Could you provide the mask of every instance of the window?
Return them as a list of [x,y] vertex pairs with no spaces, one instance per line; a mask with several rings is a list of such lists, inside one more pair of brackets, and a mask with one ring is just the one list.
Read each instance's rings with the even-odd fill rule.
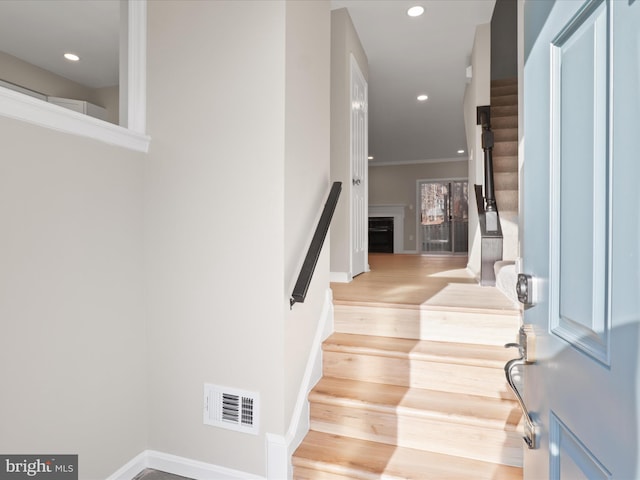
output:
[[146,122],[146,0],[130,0],[122,4],[127,6],[126,11],[122,18],[126,19],[128,41],[126,50],[120,54],[126,58],[121,58],[120,64],[126,71],[121,73],[121,79],[127,78],[120,86],[120,126],[45,102],[40,99],[0,86],[0,115],[57,130],[82,136],[144,152],[148,151],[149,137],[145,134]]

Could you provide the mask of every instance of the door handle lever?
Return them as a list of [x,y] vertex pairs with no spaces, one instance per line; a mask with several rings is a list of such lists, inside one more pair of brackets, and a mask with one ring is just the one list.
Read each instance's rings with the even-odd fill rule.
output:
[[519,352],[521,358],[524,359],[526,355],[525,348],[521,344],[517,343],[508,343],[503,346],[506,348],[518,348]]
[[518,348],[520,356],[507,362],[504,367],[505,375],[508,384],[515,396],[524,416],[524,432],[525,434],[523,438],[529,449],[537,449],[537,428],[533,421],[529,412],[515,384],[512,371],[515,367],[534,363],[527,358],[527,333],[525,327],[521,327],[519,337],[520,343],[507,343],[504,348]]

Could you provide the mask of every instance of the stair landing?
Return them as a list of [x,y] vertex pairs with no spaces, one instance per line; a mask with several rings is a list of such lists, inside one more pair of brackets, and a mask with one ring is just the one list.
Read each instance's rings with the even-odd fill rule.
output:
[[433,310],[457,310],[501,314],[519,314],[521,308],[506,297],[496,288],[479,286],[475,277],[467,267],[467,256],[395,255],[370,253],[369,258],[371,272],[355,277],[351,283],[331,283],[335,305],[365,305],[371,307],[380,307],[413,309],[417,308]]

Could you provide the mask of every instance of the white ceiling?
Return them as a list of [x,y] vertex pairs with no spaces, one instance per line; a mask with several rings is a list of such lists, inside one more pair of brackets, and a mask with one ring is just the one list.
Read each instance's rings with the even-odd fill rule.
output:
[[[332,0],[332,8],[347,7],[369,60],[369,153],[375,157],[372,163],[409,162],[460,157],[456,150],[466,149],[462,102],[476,25],[490,22],[496,0]],[[112,86],[118,83],[119,18],[119,0],[0,0],[0,50],[90,87]],[[425,14],[413,19],[405,13],[412,5],[423,5]],[[72,63],[63,59],[62,55],[68,50],[81,56],[81,62]],[[429,94],[429,99],[423,103],[416,101],[417,94]]]
[[[93,88],[118,85],[119,41],[119,0],[0,0],[0,50],[69,79]],[[80,56],[81,60],[75,63],[65,60],[62,55],[68,51]]]
[[[463,114],[463,98],[466,81],[466,68],[469,64],[476,25],[490,22],[496,0],[332,0],[332,8],[347,8],[368,57],[369,65],[369,154],[375,157],[371,163],[404,162],[455,158],[461,156],[456,151],[466,148]],[[426,11],[421,17],[411,18],[405,12],[413,5],[422,5]],[[416,97],[422,93],[428,94],[429,98],[425,103],[417,102]]]

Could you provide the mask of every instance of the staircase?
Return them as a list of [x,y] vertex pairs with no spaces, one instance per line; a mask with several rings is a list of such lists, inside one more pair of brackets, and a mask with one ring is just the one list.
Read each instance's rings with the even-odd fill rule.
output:
[[494,180],[496,202],[500,215],[503,234],[503,260],[514,261],[518,255],[517,249],[518,231],[518,92],[518,81],[516,77],[511,79],[497,80],[491,81],[491,123],[495,142],[493,150]]
[[[426,302],[416,305],[408,304],[335,300],[335,332],[323,345],[323,377],[309,395],[311,430],[293,456],[294,478],[299,480],[390,479],[522,479],[522,463],[521,414],[505,382],[503,366],[516,352],[505,350],[504,344],[515,340],[520,323],[520,312],[515,308],[433,306]],[[494,287],[481,289],[484,296],[501,295]],[[475,285],[462,285],[465,289],[483,288]]]

